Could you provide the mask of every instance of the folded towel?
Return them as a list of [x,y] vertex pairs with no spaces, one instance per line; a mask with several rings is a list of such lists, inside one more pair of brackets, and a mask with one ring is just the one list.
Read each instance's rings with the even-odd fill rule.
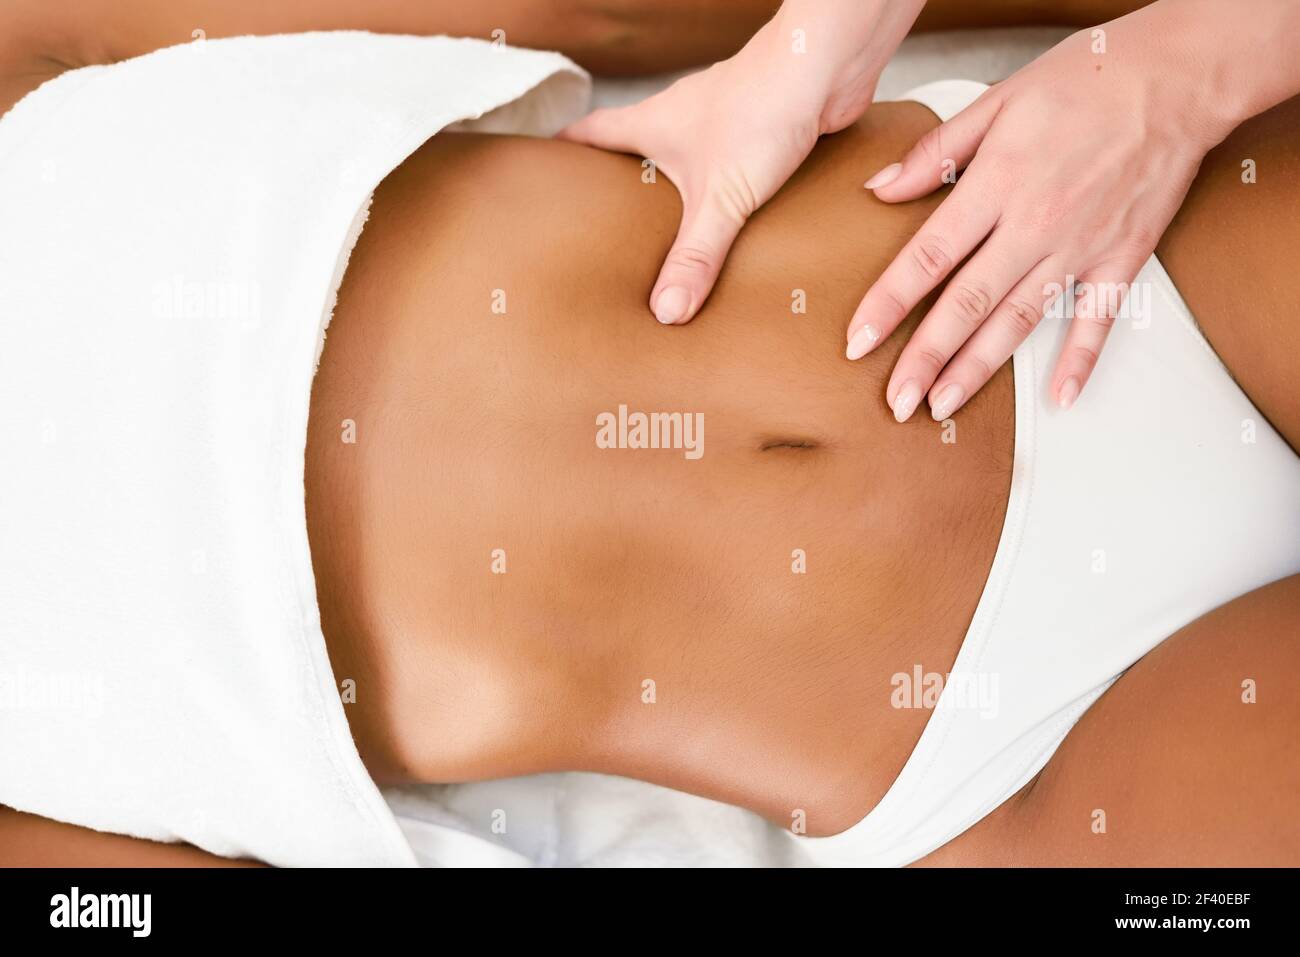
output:
[[355,751],[320,629],[304,509],[304,452],[312,375],[339,283],[376,185],[422,142],[454,122],[476,120],[479,129],[548,134],[582,113],[590,90],[588,76],[561,56],[460,39],[322,33],[195,42],[118,64],[67,72],[22,100],[0,123],[0,439],[6,458],[0,473],[0,804],[74,824],[285,865],[414,864],[415,856]]

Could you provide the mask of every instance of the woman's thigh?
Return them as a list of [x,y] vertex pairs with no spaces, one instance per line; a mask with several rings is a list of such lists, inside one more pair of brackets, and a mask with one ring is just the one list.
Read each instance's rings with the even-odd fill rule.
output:
[[[1300,576],[1292,576],[1238,598],[1180,630],[1127,671],[1078,723],[1036,780],[972,830],[925,860],[927,864],[1247,865],[1294,864],[1300,859],[1300,826],[1294,812],[1300,781],[1300,704],[1293,692],[1300,648]],[[1300,98],[1295,98],[1243,125],[1209,155],[1157,252],[1212,345],[1241,386],[1293,448],[1300,447],[1300,404],[1295,400],[1294,357],[1300,349],[1300,289],[1293,264],[1300,259],[1300,228],[1295,219],[1294,183],[1300,176]]]
[[1041,773],[990,817],[923,861],[932,865],[1237,866],[1295,865],[1300,858],[1300,823],[1294,811],[1300,788],[1300,700],[1293,691],[1300,661],[1300,575],[1294,575],[1239,597],[1185,627],[1130,668],[1085,714]]

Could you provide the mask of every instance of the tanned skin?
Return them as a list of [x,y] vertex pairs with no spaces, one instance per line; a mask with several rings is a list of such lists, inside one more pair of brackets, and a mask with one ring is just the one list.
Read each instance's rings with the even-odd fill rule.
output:
[[[701,322],[667,330],[648,318],[642,297],[681,214],[671,183],[643,184],[639,159],[549,140],[462,135],[434,138],[383,184],[349,266],[314,387],[307,456],[308,520],[325,631],[336,671],[368,690],[348,712],[364,758],[381,780],[463,781],[569,768],[625,774],[746,806],[782,822],[801,808],[811,834],[842,831],[885,792],[920,736],[926,714],[889,706],[889,678],[919,660],[950,666],[983,588],[1001,530],[1011,474],[1013,403],[1009,368],[961,421],[961,442],[942,443],[939,426],[899,429],[883,403],[884,357],[860,369],[833,348],[854,298],[940,198],[890,209],[862,193],[860,170],[906,147],[934,118],[919,104],[885,104],[844,135],[830,137],[742,235]],[[623,452],[596,447],[596,416],[619,408],[704,415],[705,454],[695,461],[679,449]],[[507,575],[489,573],[493,549],[505,550]],[[343,420],[357,423],[357,443],[338,441]],[[507,294],[507,315],[490,312],[495,288]],[[798,550],[808,556],[808,574],[791,574]],[[807,313],[792,312],[792,290],[806,295]],[[642,702],[643,681],[656,683],[655,705]]]
[[[68,68],[115,62],[202,36],[206,38],[332,30],[490,38],[499,30],[510,45],[560,51],[594,73],[605,75],[644,75],[707,65],[736,53],[779,7],[779,0],[498,0],[464,3],[459,0],[281,0],[272,4],[256,0],[7,0],[0,12],[0,113],[40,82]],[[1087,26],[1106,21],[1144,5],[1151,0],[999,0],[995,3],[970,4],[967,0],[929,0],[914,28],[918,31],[1031,24]]]
[[[642,185],[638,161],[558,143],[454,135],[435,138],[384,182],[347,276],[314,392],[308,454],[308,515],[324,624],[334,669],[368,691],[348,712],[363,758],[379,780],[462,780],[549,769],[584,768],[622,773],[736,802],[787,824],[789,807],[806,808],[812,833],[834,833],[862,818],[901,769],[928,715],[888,707],[888,676],[918,660],[950,666],[986,578],[1005,507],[1012,448],[1009,367],[961,413],[962,443],[942,447],[930,423],[894,425],[879,393],[907,328],[863,368],[842,360],[843,319],[884,264],[942,197],[886,208],[861,192],[863,173],[893,160],[937,119],[916,103],[874,107],[857,127],[830,139],[742,235],[709,309],[689,328],[660,330],[644,312],[644,296],[681,213],[671,184]],[[1242,597],[1186,628],[1135,666],[1092,708],[1032,786],[928,860],[934,863],[1294,863],[1300,850],[1284,797],[1296,793],[1295,710],[1279,693],[1246,710],[1238,702],[1242,675],[1274,689],[1294,671],[1300,586],[1295,578]],[[1159,253],[1213,343],[1251,397],[1295,448],[1300,431],[1284,368],[1297,343],[1295,282],[1286,276],[1300,249],[1284,193],[1300,167],[1294,136],[1300,107],[1294,100],[1245,125],[1208,159]],[[156,845],[0,811],[0,865],[228,863],[189,848]],[[647,459],[594,449],[594,414],[611,395],[641,409],[705,411],[708,454],[697,463],[668,450]],[[345,459],[336,428],[344,414],[362,423],[363,439]],[[645,721],[641,678],[659,681],[661,725]],[[788,562],[799,546],[823,566],[795,586]],[[514,557],[505,580],[484,574],[496,543]],[[1238,172],[1246,155],[1271,172],[1246,192]],[[807,315],[791,314],[788,275],[797,275],[810,303]],[[1118,822],[1101,841],[1088,828],[1096,806]],[[940,473],[951,488],[921,487],[898,476]],[[489,291],[508,289],[507,316],[488,312]],[[942,540],[950,550],[943,568],[926,559]]]
[[[896,426],[882,400],[882,378],[906,337],[894,337],[859,370],[834,355],[846,308],[942,196],[896,208],[861,200],[860,169],[879,167],[937,121],[918,104],[881,104],[845,134],[825,139],[793,181],[749,223],[700,322],[667,331],[648,321],[639,295],[676,227],[676,194],[642,184],[636,158],[585,153],[554,142],[465,136],[434,139],[383,185],[349,273],[316,384],[308,449],[308,513],[326,633],[335,667],[372,693],[348,712],[364,758],[380,780],[460,781],[552,770],[590,770],[632,776],[748,807],[783,825],[801,808],[810,834],[836,833],[861,819],[885,792],[912,750],[929,714],[889,707],[887,679],[919,660],[948,671],[977,604],[1000,532],[1010,473],[1013,419],[1009,367],[959,417],[962,441],[948,447],[929,421]],[[1294,705],[1278,691],[1295,659],[1295,579],[1248,595],[1189,627],[1129,671],[1093,709],[1031,789],[944,850],[964,861],[1284,863],[1300,852],[1285,804],[1295,788]],[[1228,355],[1242,354],[1242,315],[1295,341],[1285,315],[1300,297],[1283,279],[1300,240],[1283,212],[1296,146],[1277,133],[1300,121],[1300,100],[1249,123],[1209,158],[1188,203],[1215,216],[1179,216],[1160,251],[1212,341]],[[621,453],[594,448],[594,415],[622,400],[633,408],[702,410],[712,430],[708,455],[694,463],[672,451]],[[1294,447],[1300,423],[1286,398],[1286,351],[1231,366],[1245,390]],[[1248,280],[1196,281],[1225,271],[1202,254],[1212,232],[1252,263]],[[1235,202],[1244,154],[1269,167],[1268,193],[1243,204],[1256,216],[1249,229]],[[343,418],[371,428],[367,451],[337,441]],[[1275,690],[1269,702],[1243,708],[1239,689],[1246,676]],[[1128,826],[1093,842],[1091,811],[1099,807]],[[792,547],[818,558],[816,574],[790,575]],[[494,547],[513,557],[507,577],[487,574]],[[507,316],[490,314],[491,289],[509,292]],[[660,696],[652,709],[639,698],[643,678],[654,679]],[[790,314],[790,289],[807,292],[808,314]],[[1229,633],[1231,656],[1214,642]]]

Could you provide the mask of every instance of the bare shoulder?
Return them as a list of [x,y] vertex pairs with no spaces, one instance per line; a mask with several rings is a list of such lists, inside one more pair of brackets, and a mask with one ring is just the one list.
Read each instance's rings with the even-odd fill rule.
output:
[[1154,866],[1294,866],[1300,863],[1300,825],[1295,816],[1295,795],[1300,792],[1300,699],[1294,693],[1294,676],[1300,665],[1300,575],[1293,575],[1237,598],[1183,628],[1134,665],[1081,719],[1040,775],[981,824],[925,860],[927,864]]

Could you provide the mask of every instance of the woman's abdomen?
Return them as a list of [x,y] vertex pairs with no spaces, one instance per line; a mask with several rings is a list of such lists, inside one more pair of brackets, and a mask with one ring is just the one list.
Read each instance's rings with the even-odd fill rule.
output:
[[890,707],[891,676],[915,667],[946,671],[976,604],[997,540],[1009,477],[1011,429],[1010,373],[1003,373],[948,431],[927,421],[895,425],[881,397],[894,346],[860,365],[843,360],[843,330],[854,304],[925,207],[888,210],[860,196],[859,172],[890,147],[877,129],[836,136],[742,234],[707,309],[688,327],[660,328],[644,303],[681,211],[669,182],[643,183],[639,161],[548,141],[447,135],[430,142],[382,185],[345,280],[315,385],[308,453],[308,512],[324,627],[338,679],[353,675],[359,690],[349,713],[363,755],[378,778],[450,781],[570,768],[626,774],[738,803],[783,820],[802,808],[814,834],[841,829],[866,810],[902,765],[926,717]]

